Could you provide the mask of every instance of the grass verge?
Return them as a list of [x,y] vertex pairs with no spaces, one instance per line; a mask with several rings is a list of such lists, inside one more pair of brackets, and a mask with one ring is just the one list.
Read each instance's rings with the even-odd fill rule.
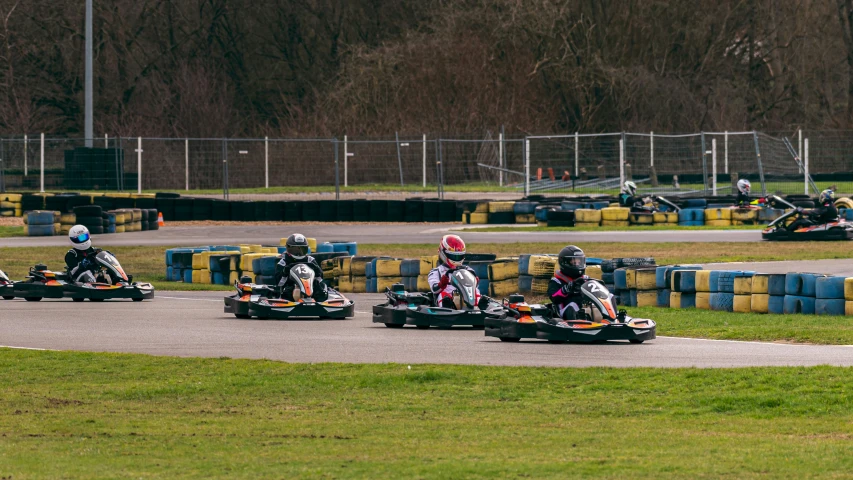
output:
[[0,226],[0,238],[17,237],[24,236],[23,227],[19,226]]
[[851,369],[838,367],[717,369],[574,369],[413,365],[288,364],[266,361],[219,359],[185,359],[131,355],[1,350],[0,359],[0,432],[0,475],[9,478],[497,478],[513,477],[556,478],[687,478],[708,477],[763,478],[846,477],[853,468],[850,440],[853,430],[853,396],[849,395]]
[[660,225],[633,225],[628,227],[608,226],[586,227],[587,226],[566,227],[516,226],[518,227],[507,226],[464,228],[455,229],[455,231],[494,232],[542,232],[565,231],[591,231],[595,232],[604,231],[668,231],[672,230],[676,231],[687,230],[754,230],[759,231],[767,226],[761,225],[737,225],[717,227],[711,226],[682,226]]

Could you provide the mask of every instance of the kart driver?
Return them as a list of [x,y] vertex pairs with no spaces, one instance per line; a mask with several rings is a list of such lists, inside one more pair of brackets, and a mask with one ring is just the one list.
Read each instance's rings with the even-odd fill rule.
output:
[[565,320],[571,320],[576,319],[581,305],[581,298],[580,287],[590,278],[585,275],[586,260],[584,252],[573,244],[563,248],[558,255],[559,270],[549,282],[547,294],[555,308],[559,317]]
[[321,302],[328,299],[328,292],[326,284],[323,281],[323,273],[319,264],[312,256],[308,255],[309,247],[307,240],[304,235],[296,233],[289,236],[286,241],[286,250],[276,267],[275,272],[275,280],[276,284],[281,290],[281,297],[290,301],[294,301],[293,291],[296,286],[290,279],[290,274],[291,270],[295,265],[304,264],[311,268],[315,274],[312,297],[317,301]]
[[635,183],[631,181],[626,181],[623,185],[621,193],[618,198],[620,207],[630,208],[632,213],[650,213],[656,210],[652,203],[655,197],[637,197],[636,194],[637,187]]
[[[450,283],[450,273],[458,269],[466,269],[473,273],[473,269],[463,263],[465,259],[466,249],[464,241],[458,235],[445,235],[442,239],[439,246],[439,265],[428,273],[428,281],[436,306],[455,309],[456,307],[453,301],[453,293],[456,289]],[[480,296],[479,309],[485,309],[489,303],[485,296]]]
[[[817,202],[821,205],[813,209],[804,216],[799,218],[788,226],[788,230],[793,231],[802,228],[814,225],[820,225],[836,221],[838,220],[838,211],[834,204],[834,192],[829,189],[822,191]],[[803,209],[798,207],[797,211],[803,214]]]
[[92,249],[90,233],[84,225],[74,225],[69,232],[69,238],[73,246],[65,255],[66,270],[73,281],[80,283],[89,283],[97,281],[95,274],[98,273],[98,267],[94,257],[102,250],[93,248]]
[[[736,206],[743,208],[749,207],[752,203],[749,195],[751,188],[751,184],[748,180],[744,179],[740,179],[737,183],[737,187],[738,193],[736,199]],[[757,201],[758,204],[765,204],[765,199],[760,197]]]

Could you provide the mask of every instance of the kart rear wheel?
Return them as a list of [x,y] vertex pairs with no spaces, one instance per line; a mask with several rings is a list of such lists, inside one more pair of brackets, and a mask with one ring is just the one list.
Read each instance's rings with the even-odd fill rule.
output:
[[642,344],[644,341],[645,340],[635,339],[629,339],[629,342],[632,344]]
[[2,298],[5,300],[12,300],[16,297],[12,296],[3,296]]
[[485,325],[474,325],[473,324],[472,329],[477,330],[483,330],[485,329]]
[[235,317],[239,319],[250,319],[251,317],[250,315],[240,314],[235,314]]
[[83,302],[84,300],[84,298],[72,298],[73,302]]
[[105,299],[91,298],[90,301],[93,302],[103,302],[104,300]]
[[503,342],[519,342],[520,340],[520,338],[516,337],[499,337],[499,339]]
[[385,326],[389,328],[401,328],[405,325],[402,324],[390,323],[384,323]]
[[133,298],[132,300],[135,302],[139,302],[143,301],[143,298]]
[[429,325],[416,325],[416,328],[421,329],[428,329],[430,328]]
[[567,342],[564,340],[548,340],[548,343],[555,344],[564,344]]
[[25,297],[25,300],[29,302],[37,302],[42,300],[42,297]]

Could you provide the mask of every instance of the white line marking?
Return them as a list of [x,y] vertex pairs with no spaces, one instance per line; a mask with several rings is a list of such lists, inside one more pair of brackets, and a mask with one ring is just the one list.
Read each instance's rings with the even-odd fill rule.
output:
[[46,351],[49,349],[40,348],[26,347],[12,346],[0,345],[0,348],[16,349],[27,350],[42,351]]
[[184,300],[197,301],[201,301],[216,302],[220,303],[224,301],[221,299],[216,300],[216,299],[197,298],[177,297],[162,296],[158,296],[155,298],[170,299]]
[[767,345],[786,346],[809,347],[853,347],[853,345],[838,345],[816,344],[794,343],[768,342],[756,341],[728,340],[724,339],[712,339],[689,337],[680,337],[664,336],[658,335],[657,338],[663,338],[685,340],[720,342],[743,344],[752,344]]

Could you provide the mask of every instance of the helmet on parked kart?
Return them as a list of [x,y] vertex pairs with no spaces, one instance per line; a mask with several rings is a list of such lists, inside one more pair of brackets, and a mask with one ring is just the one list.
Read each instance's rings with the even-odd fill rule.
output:
[[739,192],[745,195],[749,195],[751,187],[751,183],[748,180],[744,179],[740,179],[737,184],[737,188]]
[[637,187],[635,183],[631,181],[626,181],[623,185],[623,193],[626,193],[632,196],[636,194]]
[[285,244],[286,248],[285,256],[292,260],[300,261],[305,259],[309,252],[309,246],[306,237],[301,234],[297,233],[289,236],[287,239]]
[[827,204],[832,202],[834,197],[834,193],[831,189],[827,189],[823,191],[822,191],[819,196],[819,203],[822,205],[827,205]]
[[84,225],[74,225],[69,231],[69,238],[72,243],[74,248],[78,250],[87,250],[91,245],[91,239],[89,230]]
[[458,235],[445,235],[442,239],[439,246],[439,260],[449,268],[458,268],[463,264],[466,252],[466,247],[464,242]]
[[570,245],[563,248],[558,255],[558,261],[561,273],[574,278],[584,275],[586,264],[586,258],[584,252],[580,248],[573,245]]

